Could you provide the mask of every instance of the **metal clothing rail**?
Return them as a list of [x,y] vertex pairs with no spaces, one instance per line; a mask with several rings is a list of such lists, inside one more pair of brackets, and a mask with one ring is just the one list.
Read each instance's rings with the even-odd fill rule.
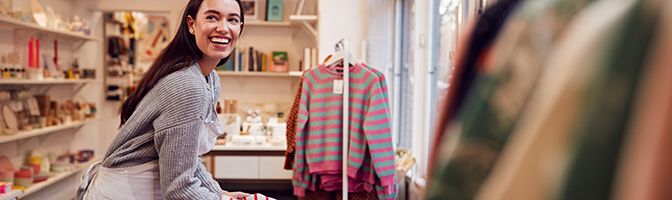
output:
[[342,118],[343,121],[342,126],[342,197],[343,200],[348,200],[348,161],[349,133],[349,125],[350,127],[349,118],[349,100],[350,68],[350,64],[357,62],[348,48],[348,39],[343,38],[335,45],[335,49],[333,56],[328,64],[328,66],[341,63],[343,67],[343,80],[339,82],[335,80],[333,84],[334,92],[342,93],[343,97]]
[[348,157],[349,135],[349,75],[350,71],[349,68],[349,64],[351,61],[349,59],[349,52],[347,46],[347,40],[343,39],[337,44],[337,49],[339,45],[343,54],[344,54],[343,59],[343,122],[343,139],[342,146],[343,144],[342,157],[342,197],[343,200],[348,200]]

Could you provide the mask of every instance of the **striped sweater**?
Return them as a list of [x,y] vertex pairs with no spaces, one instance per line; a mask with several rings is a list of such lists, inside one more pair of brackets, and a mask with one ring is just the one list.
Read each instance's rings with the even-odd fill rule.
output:
[[[296,196],[304,196],[306,189],[314,190],[317,185],[340,185],[340,175],[342,171],[342,117],[343,95],[332,93],[334,80],[342,80],[341,74],[331,71],[324,66],[320,66],[305,73],[302,85],[301,99],[299,108],[298,131],[296,137],[296,146],[293,183]],[[375,185],[381,199],[395,198],[395,165],[388,104],[385,84],[380,84],[384,80],[380,73],[361,65],[356,65],[350,68],[350,83],[349,87],[350,95],[349,117],[350,127],[348,166],[348,174],[350,178],[349,191],[359,188],[370,188]],[[328,183],[324,180],[333,180]]]

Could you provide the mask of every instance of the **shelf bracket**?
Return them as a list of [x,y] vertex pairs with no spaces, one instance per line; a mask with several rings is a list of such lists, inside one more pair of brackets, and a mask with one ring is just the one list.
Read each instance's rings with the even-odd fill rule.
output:
[[296,15],[301,15],[302,12],[305,4],[305,0],[300,0],[298,4],[297,11],[296,10]]
[[74,42],[73,43],[73,49],[77,49],[77,50],[81,49],[81,47],[85,44],[86,44],[87,41],[85,40],[78,40]]
[[318,20],[318,16],[315,14],[310,15],[304,14],[303,13],[305,5],[305,0],[300,0],[297,5],[296,11],[295,15],[293,15],[289,16],[289,20],[293,22],[301,22],[302,25],[309,34],[310,35],[316,40],[317,40],[318,33],[315,27],[316,26],[311,25],[311,22],[315,22]]
[[78,84],[74,90],[75,95],[76,94],[80,92],[84,87],[84,86],[88,85],[85,83],[80,83],[82,84]]
[[318,34],[317,30],[311,25],[307,22],[306,21],[302,22],[302,23],[304,27],[310,34],[313,38],[313,39],[317,40]]
[[40,92],[40,94],[45,95],[52,89],[53,85],[45,85],[45,89],[44,90]]
[[75,134],[77,133],[83,128],[85,124],[81,124],[83,125],[77,126],[72,128],[71,130],[74,130],[71,132]]

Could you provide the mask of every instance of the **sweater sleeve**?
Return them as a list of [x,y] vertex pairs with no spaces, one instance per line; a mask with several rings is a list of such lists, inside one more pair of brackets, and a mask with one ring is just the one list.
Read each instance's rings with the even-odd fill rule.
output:
[[381,186],[386,189],[385,194],[390,195],[394,195],[395,181],[395,165],[393,144],[391,130],[391,122],[389,112],[389,107],[387,99],[386,89],[380,83],[372,84],[371,93],[371,97],[369,100],[367,108],[365,112],[363,129],[372,159],[374,170],[381,182]]
[[183,80],[172,84],[168,83],[166,88],[159,100],[166,101],[165,107],[161,109],[161,112],[154,122],[155,136],[154,134],[155,145],[159,158],[159,180],[164,199],[192,199],[215,200],[220,199],[220,194],[211,191],[201,179],[197,176],[199,158],[197,154],[198,140],[201,126],[203,126],[203,119],[206,108],[206,93],[201,84],[195,81]]
[[198,162],[197,165],[197,169],[195,175],[203,184],[206,188],[207,188],[212,192],[218,194],[222,194],[226,192],[221,187],[217,181],[216,182],[210,173],[209,173],[202,162]]
[[294,195],[301,197],[305,196],[305,191],[308,186],[310,179],[309,174],[307,168],[305,147],[306,141],[306,136],[305,136],[309,118],[309,107],[308,105],[310,93],[309,78],[304,77],[302,84],[301,97],[298,110],[297,129],[295,141],[296,142],[295,151],[295,159],[293,165],[293,178],[292,183],[294,187]]

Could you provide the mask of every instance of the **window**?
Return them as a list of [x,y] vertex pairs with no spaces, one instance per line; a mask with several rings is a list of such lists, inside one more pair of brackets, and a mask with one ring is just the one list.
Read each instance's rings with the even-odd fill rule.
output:
[[[456,43],[463,11],[461,5],[462,1],[476,1],[474,0],[368,0],[369,24],[368,31],[367,62],[373,66],[381,66],[380,70],[385,73],[389,83],[396,147],[408,150],[416,157],[416,167],[408,174],[421,188],[427,174],[432,141],[435,131],[435,122],[439,112],[438,103],[448,87],[448,77],[455,59]],[[389,48],[394,51],[384,51]]]
[[413,45],[415,42],[413,37],[415,29],[414,19],[415,13],[414,9],[415,0],[406,0],[402,2],[401,21],[400,28],[401,32],[400,51],[401,49],[399,86],[398,91],[400,104],[398,129],[399,131],[399,137],[398,146],[402,148],[411,149],[413,140],[412,134],[414,133],[413,126],[413,116],[414,72],[414,59],[415,49]]

